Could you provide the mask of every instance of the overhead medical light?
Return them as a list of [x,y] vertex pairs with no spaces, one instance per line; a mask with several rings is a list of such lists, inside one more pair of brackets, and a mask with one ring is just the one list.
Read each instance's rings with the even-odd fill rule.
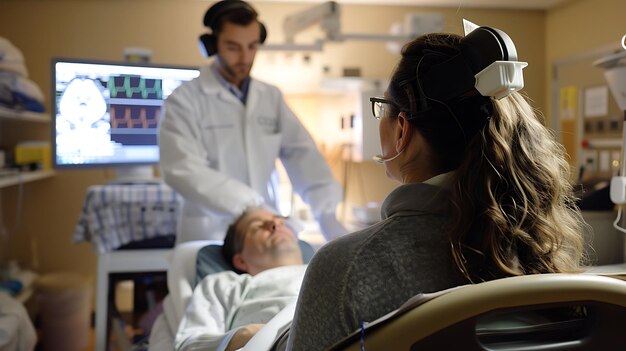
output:
[[[403,33],[397,34],[351,33],[341,33],[340,13],[341,13],[339,4],[333,1],[328,1],[288,16],[284,19],[283,28],[286,43],[280,44],[265,44],[261,46],[261,50],[284,51],[321,51],[325,42],[340,42],[350,40],[394,42],[405,42],[421,34],[442,31],[444,23],[443,16],[434,13],[418,14],[408,14],[405,19]],[[307,44],[295,43],[295,36],[304,30],[318,23],[325,34],[324,38],[316,40],[312,43]]]

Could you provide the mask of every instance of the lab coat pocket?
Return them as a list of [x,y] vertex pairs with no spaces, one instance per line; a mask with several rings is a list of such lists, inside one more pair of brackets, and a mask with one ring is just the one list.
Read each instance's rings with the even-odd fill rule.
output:
[[204,151],[207,159],[212,168],[219,168],[219,164],[220,156],[227,152],[235,153],[240,152],[241,146],[241,134],[236,130],[234,122],[215,122],[213,123],[206,123],[202,124],[202,142]]
[[282,139],[282,133],[275,133],[273,134],[260,134],[260,144],[259,146],[263,151],[265,153],[273,158],[278,157],[280,147]]

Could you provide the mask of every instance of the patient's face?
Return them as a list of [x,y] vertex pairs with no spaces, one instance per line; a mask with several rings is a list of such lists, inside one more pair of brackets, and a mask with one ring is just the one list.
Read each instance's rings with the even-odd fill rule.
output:
[[266,269],[284,265],[297,264],[302,264],[302,255],[296,238],[293,232],[285,225],[284,218],[265,210],[256,210],[251,212],[240,220],[236,227],[237,239],[242,242],[243,248],[241,252],[235,255],[233,264],[239,269],[254,275],[255,274]]

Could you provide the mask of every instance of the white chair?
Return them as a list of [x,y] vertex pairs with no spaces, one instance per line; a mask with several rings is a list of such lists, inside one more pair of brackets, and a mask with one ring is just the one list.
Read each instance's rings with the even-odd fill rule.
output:
[[[411,301],[397,311],[366,327],[364,331],[359,330],[334,346],[333,350],[373,350],[592,350],[626,350],[626,282],[615,278],[585,274],[541,274],[507,278],[455,288]],[[576,311],[578,314],[557,318],[547,318],[549,311]]]
[[167,274],[167,281],[170,298],[173,302],[176,320],[176,324],[173,330],[175,331],[179,321],[181,320],[188,302],[192,295],[196,276],[196,264],[198,252],[204,247],[208,245],[221,245],[223,241],[200,240],[185,242],[177,245],[174,249],[171,258],[171,264]]
[[163,301],[163,313],[155,320],[149,338],[149,350],[154,351],[172,351],[175,334],[188,302],[192,295],[196,272],[196,261],[198,251],[207,245],[216,244],[221,244],[221,241],[202,240],[185,242],[177,245],[172,251],[169,258],[170,263],[167,272],[167,283],[169,292]]

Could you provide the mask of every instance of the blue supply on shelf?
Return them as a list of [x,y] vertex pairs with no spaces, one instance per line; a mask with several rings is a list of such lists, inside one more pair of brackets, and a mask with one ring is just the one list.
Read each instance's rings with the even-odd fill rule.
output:
[[18,294],[22,291],[23,287],[23,285],[21,281],[14,279],[10,279],[0,282],[0,290],[4,290],[9,291],[9,293],[13,296],[17,295]]
[[0,105],[18,111],[44,112],[44,96],[37,84],[28,78],[16,74],[11,72],[4,72],[0,71]]

